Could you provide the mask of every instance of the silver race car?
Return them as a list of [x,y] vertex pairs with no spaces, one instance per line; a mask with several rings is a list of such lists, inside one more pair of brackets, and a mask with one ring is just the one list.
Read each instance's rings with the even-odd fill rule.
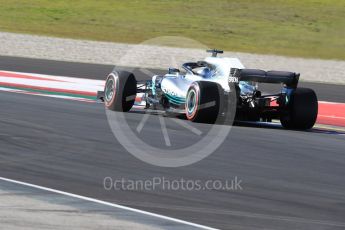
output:
[[[292,72],[274,71],[266,71],[255,69],[246,69],[238,58],[217,57],[223,50],[207,50],[213,55],[197,62],[187,62],[182,65],[183,71],[171,67],[165,75],[153,75],[151,80],[137,81],[133,73],[125,71],[115,70],[107,76],[104,92],[98,92],[98,98],[104,101],[106,108],[115,111],[127,112],[132,109],[133,105],[140,106],[145,109],[156,110],[161,110],[171,114],[181,114],[189,120],[195,122],[212,123],[229,120],[270,122],[274,119],[279,119],[283,127],[290,129],[311,129],[315,123],[318,111],[318,104],[315,92],[311,89],[297,87],[300,74]],[[273,94],[263,94],[258,87],[259,83],[270,83],[281,84],[280,92]]]

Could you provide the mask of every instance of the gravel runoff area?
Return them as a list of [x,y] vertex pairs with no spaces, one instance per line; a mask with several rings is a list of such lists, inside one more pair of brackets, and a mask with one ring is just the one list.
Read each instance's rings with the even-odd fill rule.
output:
[[100,230],[107,229],[135,229],[148,230],[171,229],[177,230],[192,229],[199,229],[199,228],[138,213],[87,201],[84,200],[24,186],[0,180],[0,211],[1,229],[13,230],[26,229],[24,230],[49,229],[72,229],[81,230],[96,229]]
[[[127,44],[104,42],[56,38],[39,36],[0,32],[0,55],[67,61],[101,64],[109,64],[147,68],[161,68],[176,67],[184,62],[200,60],[209,55],[204,50],[200,49],[175,48],[163,46],[155,46],[144,44],[135,45]],[[234,52],[228,52],[227,50],[223,56],[239,58],[247,68],[257,68],[267,70],[284,70],[297,72],[301,73],[301,81],[318,82],[340,84],[345,84],[345,61],[297,58],[271,55],[264,55]],[[183,41],[176,38],[175,44]],[[155,39],[161,44],[159,39]]]

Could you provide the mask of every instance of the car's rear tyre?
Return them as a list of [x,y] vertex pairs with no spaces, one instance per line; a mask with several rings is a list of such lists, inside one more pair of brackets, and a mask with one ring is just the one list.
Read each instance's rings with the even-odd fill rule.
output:
[[132,107],[135,101],[136,93],[136,80],[134,74],[126,71],[114,71],[109,74],[106,80],[104,91],[104,101],[105,105],[109,110],[125,112],[129,111]]
[[312,89],[304,88],[297,88],[292,94],[290,98],[286,109],[282,113],[280,119],[282,126],[287,129],[291,129],[304,130],[311,129],[314,125],[316,121],[318,112],[318,104],[317,97],[315,93]]
[[202,81],[193,82],[187,92],[185,107],[185,112],[187,119],[194,122],[207,123],[214,123],[216,122],[220,112],[221,96],[222,89],[220,85],[216,83],[212,82]]

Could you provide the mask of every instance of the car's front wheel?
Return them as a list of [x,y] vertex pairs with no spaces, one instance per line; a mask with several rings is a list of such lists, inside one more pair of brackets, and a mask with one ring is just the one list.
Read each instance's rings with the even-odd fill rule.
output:
[[106,80],[104,91],[104,101],[106,108],[115,111],[127,112],[131,109],[135,101],[136,93],[136,81],[135,77],[132,73],[125,71],[114,71],[109,74]]

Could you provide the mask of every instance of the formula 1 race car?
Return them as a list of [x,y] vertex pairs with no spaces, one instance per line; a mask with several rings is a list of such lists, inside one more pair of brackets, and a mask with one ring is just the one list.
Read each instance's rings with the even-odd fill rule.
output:
[[[137,81],[133,73],[125,71],[115,70],[107,76],[104,92],[99,92],[98,97],[104,101],[106,108],[116,111],[126,112],[130,110],[134,104],[140,105],[147,109],[162,110],[168,113],[183,114],[189,121],[207,123],[214,123],[232,114],[235,120],[246,121],[257,121],[270,122],[274,119],[279,119],[283,127],[289,129],[299,129],[303,130],[312,128],[316,121],[318,110],[318,104],[316,94],[312,89],[302,88],[297,88],[300,74],[292,72],[274,71],[266,71],[255,69],[246,69],[237,58],[224,58],[216,56],[224,51],[215,50],[207,50],[213,55],[197,62],[187,62],[182,65],[183,73],[178,69],[170,67],[166,75],[153,75],[151,80]],[[258,87],[258,83],[276,83],[282,85],[280,92],[275,94],[263,94]]]

